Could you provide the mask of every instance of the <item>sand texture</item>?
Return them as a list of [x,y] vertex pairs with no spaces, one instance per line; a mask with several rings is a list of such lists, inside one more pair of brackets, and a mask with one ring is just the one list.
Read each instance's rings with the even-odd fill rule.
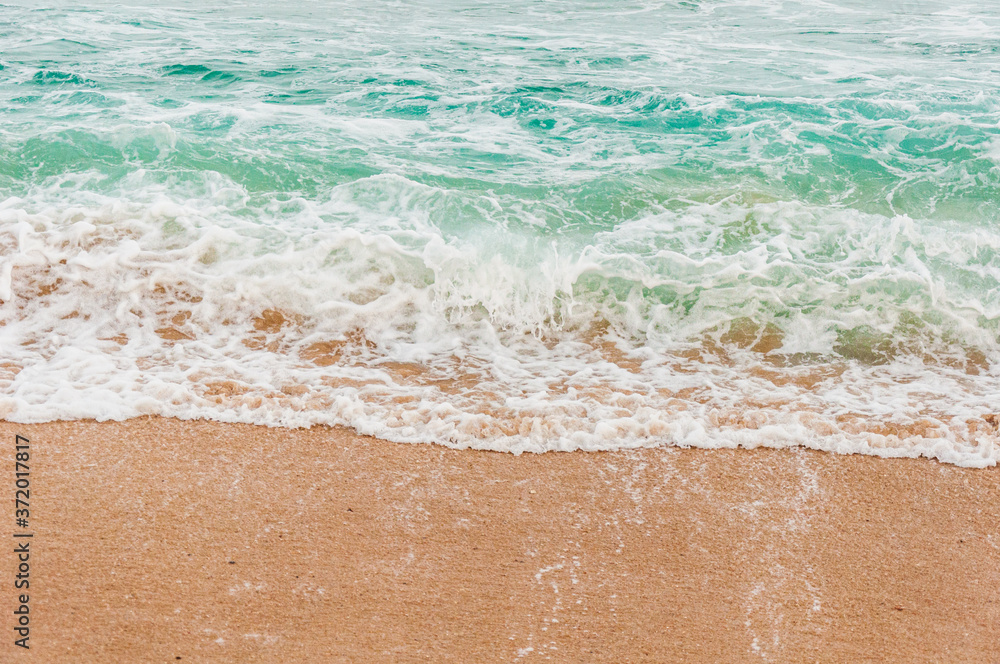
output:
[[119,423],[0,424],[4,448],[5,542],[13,542],[13,449],[15,432],[31,439],[31,651],[13,647],[15,555],[7,552],[0,563],[0,608],[4,614],[0,661],[71,662],[1000,662],[1000,469],[966,470],[927,460],[890,460],[798,450],[686,450],[663,448],[627,452],[514,455],[388,443],[338,429],[291,430],[153,418]]

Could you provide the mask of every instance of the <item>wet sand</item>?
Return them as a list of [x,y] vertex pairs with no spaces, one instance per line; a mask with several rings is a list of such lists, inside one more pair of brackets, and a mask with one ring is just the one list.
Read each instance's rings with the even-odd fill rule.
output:
[[1000,662],[1000,469],[966,470],[927,460],[893,460],[792,450],[686,450],[663,448],[627,452],[514,455],[388,443],[338,429],[291,430],[153,418],[119,423],[54,423],[30,426],[1,423],[8,511],[4,538],[13,543],[13,449],[15,432],[31,439],[31,651],[13,647],[15,554],[3,555],[0,600],[4,625],[0,660],[48,662],[532,662]]

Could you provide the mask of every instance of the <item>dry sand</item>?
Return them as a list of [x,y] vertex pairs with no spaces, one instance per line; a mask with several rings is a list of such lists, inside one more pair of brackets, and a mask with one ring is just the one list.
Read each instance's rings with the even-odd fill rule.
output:
[[[14,432],[30,437],[32,485],[31,651],[13,647],[14,553],[3,555],[0,603],[4,616],[0,660],[46,662],[404,662],[409,661],[724,662],[1000,662],[1000,469],[966,470],[926,460],[891,460],[790,450],[684,450],[665,448],[627,452],[512,455],[388,443],[334,428],[299,431],[147,418],[123,423],[0,424],[6,459],[1,487],[13,497]],[[12,543],[13,500],[4,533]]]

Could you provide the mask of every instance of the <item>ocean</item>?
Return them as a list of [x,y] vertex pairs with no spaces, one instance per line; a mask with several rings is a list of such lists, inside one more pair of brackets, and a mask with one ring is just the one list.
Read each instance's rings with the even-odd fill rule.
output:
[[423,2],[172,2],[154,7],[110,3],[0,4],[0,418],[16,422],[157,415],[281,426],[340,425],[392,441],[523,452],[675,445],[702,447],[804,446],[833,452],[931,458],[972,468],[996,465],[1000,440],[1000,13],[968,0],[755,0]]

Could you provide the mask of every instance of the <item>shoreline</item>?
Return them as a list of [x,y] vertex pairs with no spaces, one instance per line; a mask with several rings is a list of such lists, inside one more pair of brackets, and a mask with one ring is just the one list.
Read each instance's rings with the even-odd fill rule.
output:
[[[0,643],[17,661],[32,656],[53,662],[144,661],[689,661],[693,662],[938,661],[996,662],[1000,623],[1000,468],[964,469],[925,459],[892,459],[791,449],[684,449],[665,447],[613,452],[577,452],[522,455],[386,442],[336,428],[286,429],[151,417],[118,422],[0,423],[10,462],[16,432],[32,439],[32,525],[34,533],[31,652]],[[11,635],[14,589],[5,581],[0,603]],[[13,576],[15,560],[10,554],[1,568]],[[12,469],[3,483],[14,490]]]

